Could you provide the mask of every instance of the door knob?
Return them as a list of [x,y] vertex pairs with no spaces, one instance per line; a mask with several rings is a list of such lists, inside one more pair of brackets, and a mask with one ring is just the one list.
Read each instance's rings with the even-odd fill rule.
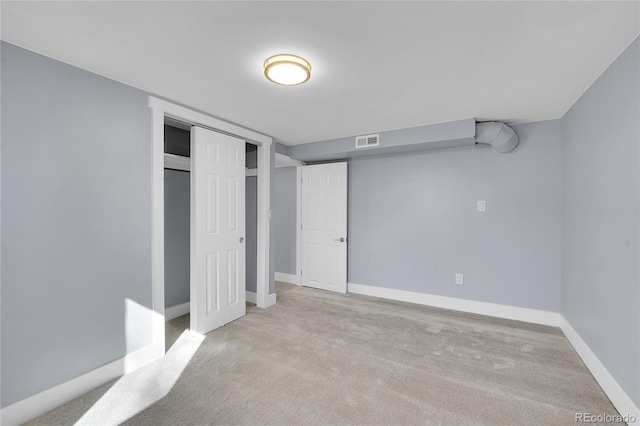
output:
[[239,240],[240,243],[243,243],[244,242],[244,238],[242,237],[240,237]]
[[338,238],[340,239],[334,239],[334,241],[343,242],[345,242],[346,239],[343,237]]

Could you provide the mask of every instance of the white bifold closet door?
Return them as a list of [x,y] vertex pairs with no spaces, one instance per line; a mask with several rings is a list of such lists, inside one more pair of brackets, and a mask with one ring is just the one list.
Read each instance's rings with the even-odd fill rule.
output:
[[245,141],[195,126],[191,130],[191,277],[190,328],[203,335],[246,314],[245,263]]
[[306,286],[343,293],[347,292],[347,163],[333,163],[307,166],[301,167],[301,232],[301,284]]

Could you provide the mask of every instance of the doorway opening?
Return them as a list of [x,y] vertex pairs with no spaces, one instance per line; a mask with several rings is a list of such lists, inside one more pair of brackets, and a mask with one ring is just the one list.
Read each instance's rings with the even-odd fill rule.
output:
[[167,351],[184,331],[189,328],[190,320],[190,166],[190,128],[180,123],[165,119],[164,130],[164,151],[165,155],[164,176],[164,270],[165,318],[166,322],[165,335],[165,351]]

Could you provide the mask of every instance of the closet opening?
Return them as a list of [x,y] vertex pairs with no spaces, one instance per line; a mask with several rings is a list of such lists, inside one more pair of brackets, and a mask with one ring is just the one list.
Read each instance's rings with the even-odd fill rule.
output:
[[[190,196],[191,190],[190,167],[191,125],[165,117],[164,128],[164,273],[165,327],[165,353],[171,347],[184,331],[190,328],[190,255],[190,231],[191,209]],[[257,287],[257,226],[258,184],[257,180],[258,154],[258,146],[245,142],[246,190],[245,194],[246,200],[246,289],[247,311],[255,307]]]

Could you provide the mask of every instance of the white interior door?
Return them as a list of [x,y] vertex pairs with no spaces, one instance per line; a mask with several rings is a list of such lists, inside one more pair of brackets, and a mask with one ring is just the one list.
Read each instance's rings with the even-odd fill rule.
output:
[[195,126],[191,130],[191,276],[190,329],[203,334],[245,315],[246,311],[245,274],[245,141]]
[[301,267],[301,285],[346,293],[347,273],[347,163],[333,163],[301,167]]

